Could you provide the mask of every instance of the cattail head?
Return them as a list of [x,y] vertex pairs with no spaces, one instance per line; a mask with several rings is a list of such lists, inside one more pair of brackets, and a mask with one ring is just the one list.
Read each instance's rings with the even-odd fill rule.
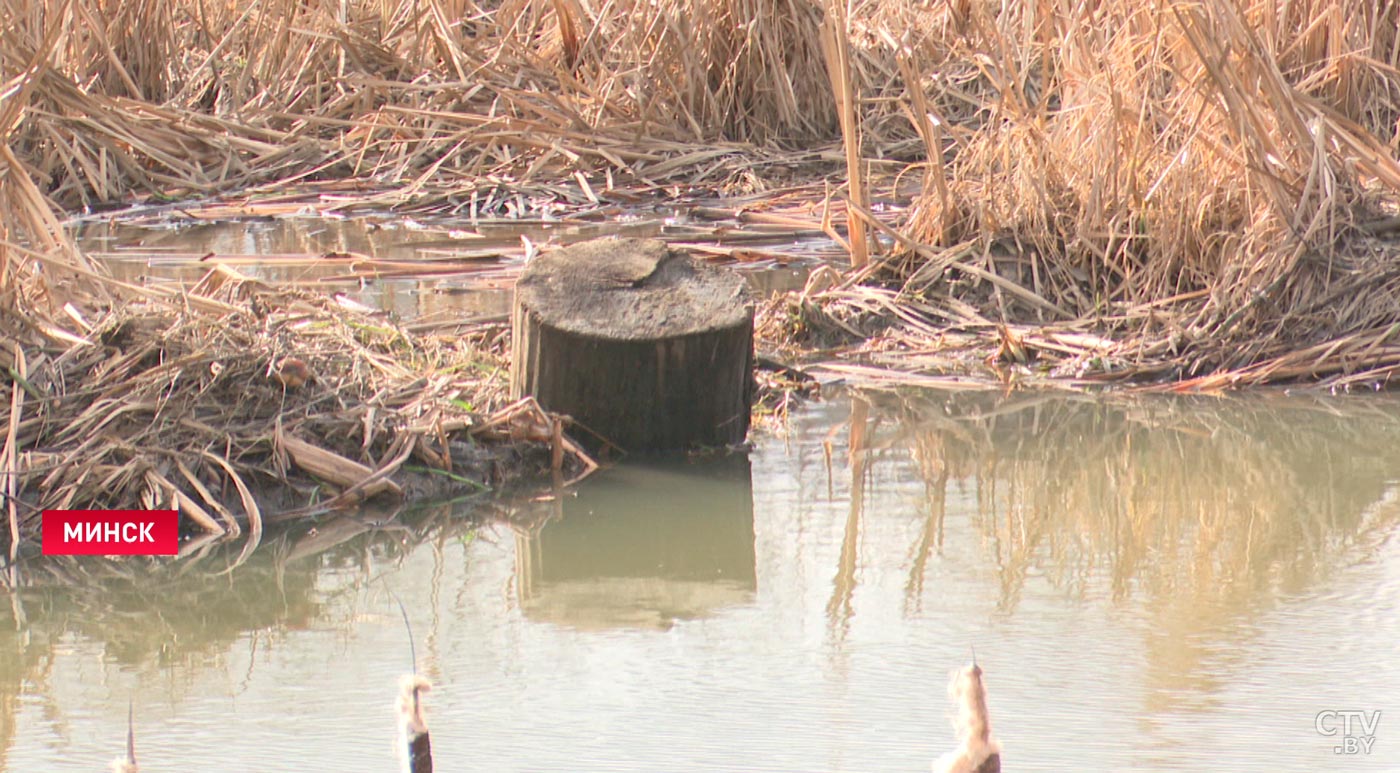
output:
[[938,759],[933,768],[936,773],[998,773],[1000,769],[999,745],[991,736],[985,689],[982,669],[975,662],[952,673],[948,693],[958,709],[953,723],[959,739],[958,748]]
[[414,674],[401,678],[397,708],[399,733],[398,746],[403,773],[432,773],[432,762],[429,732],[425,717],[422,696],[431,690],[431,683],[424,677]]
[[422,695],[432,690],[431,682],[421,675],[413,674],[402,677],[400,681],[400,691],[397,708],[401,726],[419,733],[427,732],[427,726],[423,708]]

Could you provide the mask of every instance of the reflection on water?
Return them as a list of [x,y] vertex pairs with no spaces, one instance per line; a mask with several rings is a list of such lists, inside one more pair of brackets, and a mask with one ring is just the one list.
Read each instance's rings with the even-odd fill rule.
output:
[[[668,629],[678,621],[702,618],[726,607],[751,601],[755,588],[752,490],[748,457],[738,455],[691,464],[647,464],[604,471],[577,492],[537,505],[533,526],[517,529],[516,571],[521,607],[528,618],[587,629],[632,626]],[[526,505],[516,517],[532,513]]]
[[[407,636],[385,588],[403,597],[412,618],[421,668],[439,684],[428,704],[441,769],[511,771],[916,771],[953,744],[945,675],[975,648],[986,673],[992,717],[1011,770],[1392,770],[1400,766],[1400,671],[1392,652],[1400,632],[1400,400],[1393,398],[1096,399],[1069,395],[851,396],[800,411],[787,437],[762,438],[751,456],[612,470],[561,494],[440,509],[385,526],[380,515],[351,516],[278,538],[230,573],[238,545],[216,547],[196,564],[62,563],[28,566],[0,642],[0,761],[13,770],[95,770],[121,747],[128,696],[136,705],[147,770],[393,770],[391,702],[396,677],[408,669]],[[1383,711],[1370,755],[1341,758],[1314,725],[1319,711]]]
[[[255,685],[259,659],[271,651],[285,651],[295,636],[322,631],[341,636],[366,617],[356,597],[366,580],[365,568],[379,561],[400,561],[409,545],[462,533],[466,525],[447,508],[420,511],[408,524],[381,525],[373,512],[344,516],[277,535],[241,564],[239,544],[209,544],[191,551],[180,563],[134,559],[122,561],[45,560],[21,568],[19,588],[10,593],[9,615],[0,634],[0,770],[98,770],[121,750],[125,731],[119,728],[117,748],[105,730],[95,732],[91,722],[110,718],[94,710],[98,705],[124,705],[130,695],[138,709],[140,759],[154,770],[205,768],[188,762],[209,756],[211,739],[197,729],[218,723],[231,698],[247,694],[252,724],[280,725],[287,695],[267,695]],[[175,705],[190,699],[209,700],[204,712],[187,715]],[[186,724],[195,731],[167,735],[160,724]],[[311,677],[286,686],[301,691],[315,689]],[[25,728],[38,733],[25,744]]]
[[[1326,582],[1333,573],[1383,547],[1400,518],[1394,499],[1400,471],[1400,404],[1389,398],[1343,402],[1310,399],[1178,400],[1106,405],[1089,398],[1029,396],[991,402],[980,396],[958,395],[938,402],[914,401],[891,405],[894,421],[882,445],[907,448],[920,477],[929,484],[928,515],[905,586],[906,605],[921,605],[928,553],[943,546],[949,488],[973,487],[974,505],[967,510],[987,561],[996,567],[999,614],[1018,614],[1029,588],[1052,588],[1073,599],[1094,599],[1143,619],[1144,629],[1142,688],[1150,711],[1209,705],[1228,684],[1229,667],[1248,662],[1252,620],[1281,600]],[[1377,602],[1391,607],[1400,598],[1380,596]]]

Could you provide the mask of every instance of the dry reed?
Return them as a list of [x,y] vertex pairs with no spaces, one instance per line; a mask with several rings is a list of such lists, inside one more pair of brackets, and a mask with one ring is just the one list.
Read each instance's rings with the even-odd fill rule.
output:
[[[480,489],[514,473],[502,458],[481,447],[487,440],[530,444],[541,449],[538,467],[547,468],[552,443],[587,467],[592,464],[556,432],[557,421],[528,400],[507,405],[503,394],[503,331],[499,325],[481,324],[412,333],[383,315],[321,295],[267,287],[220,266],[186,292],[117,288],[145,301],[72,320],[77,332],[58,345],[32,347],[26,361],[15,363],[17,400],[25,412],[12,412],[11,447],[18,449],[8,482],[15,488],[10,506],[20,505],[15,534],[25,531],[43,508],[83,505],[117,507],[133,504],[176,507],[197,527],[217,533],[251,528],[254,543],[263,523],[316,509],[342,507],[378,495],[404,496],[402,483],[409,468],[443,484],[431,490]],[[264,493],[279,493],[271,501],[278,513],[264,516]]]
[[[852,199],[820,218],[860,265],[871,228],[891,253],[864,277],[899,290],[885,316],[910,346],[930,350],[929,330],[970,333],[1011,363],[1042,359],[1076,378],[1176,379],[1195,389],[1282,380],[1385,381],[1400,363],[1390,332],[1400,320],[1390,235],[1400,167],[1394,159],[1400,106],[1400,43],[1396,5],[1388,0],[1201,0],[1144,6],[1127,2],[1051,4],[682,0],[660,3],[553,0],[310,3],[280,0],[233,6],[201,0],[147,0],[115,10],[93,0],[6,5],[0,41],[6,198],[75,207],[352,179],[367,206],[425,206],[466,214],[518,213],[560,202],[628,201],[692,189],[757,191],[844,171]],[[52,241],[58,229],[51,219],[12,225],[30,238]],[[871,211],[872,198],[903,201],[907,182],[923,188],[910,207]],[[843,235],[830,226],[832,211],[851,220]],[[922,356],[882,366],[923,370]],[[1096,335],[1094,347],[1063,342]]]
[[809,0],[703,0],[605,3],[453,0],[325,3],[273,0],[241,5],[193,0],[152,0],[124,5],[118,14],[95,0],[58,3],[9,3],[1,13],[0,62],[7,79],[24,85],[32,102],[13,142],[28,171],[54,201],[68,207],[121,201],[132,192],[168,196],[202,195],[257,185],[349,177],[392,191],[381,203],[401,203],[430,191],[463,200],[501,188],[518,191],[580,176],[575,192],[612,189],[614,176],[642,186],[727,177],[736,170],[717,161],[758,150],[754,143],[829,139],[837,124],[818,38],[821,10]]
[[[379,342],[321,300],[271,295],[223,272],[185,298],[115,284],[66,244],[57,210],[161,202],[240,191],[253,196],[307,189],[364,206],[429,208],[473,217],[674,197],[688,191],[781,193],[743,206],[762,211],[808,196],[805,213],[748,213],[834,235],[859,261],[864,244],[884,253],[851,275],[820,274],[808,291],[774,306],[765,327],[773,338],[847,349],[831,370],[851,379],[908,372],[925,382],[990,363],[1006,381],[1051,376],[1071,383],[1142,378],[1198,390],[1283,380],[1384,383],[1400,368],[1400,272],[1394,271],[1400,106],[1400,12],[1391,0],[1186,0],[1170,3],[819,2],[815,0],[551,0],[143,1],[116,5],[100,0],[27,1],[0,6],[0,360],[9,374],[0,408],[6,517],[15,536],[39,505],[134,496],[198,506],[211,524],[227,529],[226,499],[252,515],[244,478],[310,468],[349,497],[391,487],[386,469],[414,456],[441,469],[446,437],[433,420],[470,433],[505,426],[452,417],[441,401],[474,388],[442,373],[448,362],[387,332]],[[365,424],[359,446],[325,446],[348,427],[317,412],[347,398]],[[294,410],[275,428],[237,422],[233,405],[268,420],[272,406]],[[293,388],[287,358],[303,359],[319,380]],[[121,312],[143,302],[154,330]],[[422,391],[398,358],[424,366]],[[136,336],[123,348],[101,338],[123,330]],[[511,421],[548,421],[519,405]],[[334,341],[319,360],[298,353]],[[373,406],[392,398],[398,422]],[[453,353],[468,364],[487,348]]]
[[[957,32],[908,46],[903,65],[912,117],[930,160],[892,269],[906,298],[960,298],[993,323],[1025,327],[1014,335],[1096,334],[1096,345],[1049,353],[1078,376],[1190,379],[1183,387],[1212,388],[1242,383],[1321,378],[1387,380],[1396,367],[1390,332],[1400,320],[1392,271],[1397,250],[1375,234],[1395,227],[1381,216],[1400,194],[1400,166],[1395,159],[1400,101],[1400,21],[1395,3],[1358,0],[1282,3],[1271,0],[1203,0],[1173,3],[943,4],[932,23]],[[1026,341],[1031,352],[1057,348]]]

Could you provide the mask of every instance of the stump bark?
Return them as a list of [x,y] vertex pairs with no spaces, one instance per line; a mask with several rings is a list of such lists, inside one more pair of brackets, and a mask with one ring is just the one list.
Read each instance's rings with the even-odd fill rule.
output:
[[595,450],[601,443],[590,432],[629,452],[662,451],[742,443],[748,431],[752,395],[753,305],[740,275],[697,263],[659,241],[609,238],[586,242],[542,254],[528,265],[516,285],[513,308],[512,397],[533,395],[546,410],[569,415],[587,431],[573,433]]

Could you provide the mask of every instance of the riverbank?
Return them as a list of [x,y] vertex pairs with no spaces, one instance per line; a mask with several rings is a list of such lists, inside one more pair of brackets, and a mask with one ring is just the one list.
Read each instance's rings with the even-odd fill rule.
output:
[[1295,380],[1383,384],[1400,365],[1396,276],[1400,71],[1396,8],[1373,0],[1331,0],[1310,4],[1209,0],[1167,9],[1118,0],[1092,8],[1018,5],[685,0],[592,7],[587,3],[459,0],[322,5],[273,0],[237,7],[197,0],[150,0],[116,9],[88,0],[55,7],[21,2],[3,8],[0,189],[9,237],[54,250],[54,221],[24,214],[42,201],[68,211],[169,205],[237,192],[274,196],[301,186],[321,186],[320,208],[341,212],[393,210],[467,219],[744,196],[736,210],[811,222],[845,246],[859,275],[843,295],[824,287],[803,302],[881,310],[898,333],[869,364],[909,372],[924,370],[923,355],[892,356],[891,346],[922,351],[977,338],[1004,364],[1100,382],[1180,382],[1177,387],[1207,389]]
[[[62,213],[172,208],[229,197],[337,215],[390,211],[463,221],[696,203],[700,213],[829,236],[851,265],[817,270],[804,291],[773,300],[760,315],[760,353],[798,362],[824,377],[883,384],[1107,386],[1206,391],[1284,381],[1383,387],[1400,367],[1396,200],[1400,200],[1400,46],[1394,6],[1355,0],[1308,5],[1210,0],[1165,9],[1115,0],[1089,7],[690,0],[613,4],[454,1],[320,4],[273,0],[235,6],[196,0],[152,0],[120,6],[79,0],[61,4],[15,3],[0,10],[0,356],[9,373],[0,407],[8,517],[13,533],[49,505],[176,502],[209,531],[257,525],[256,480],[294,491],[293,511],[394,489],[393,474],[415,465],[456,486],[491,484],[493,461],[453,452],[488,439],[538,444],[552,466],[572,454],[555,420],[502,396],[499,327],[417,330],[331,297],[258,284],[225,264],[183,294],[117,283],[65,239]],[[300,472],[330,484],[294,483]]]

